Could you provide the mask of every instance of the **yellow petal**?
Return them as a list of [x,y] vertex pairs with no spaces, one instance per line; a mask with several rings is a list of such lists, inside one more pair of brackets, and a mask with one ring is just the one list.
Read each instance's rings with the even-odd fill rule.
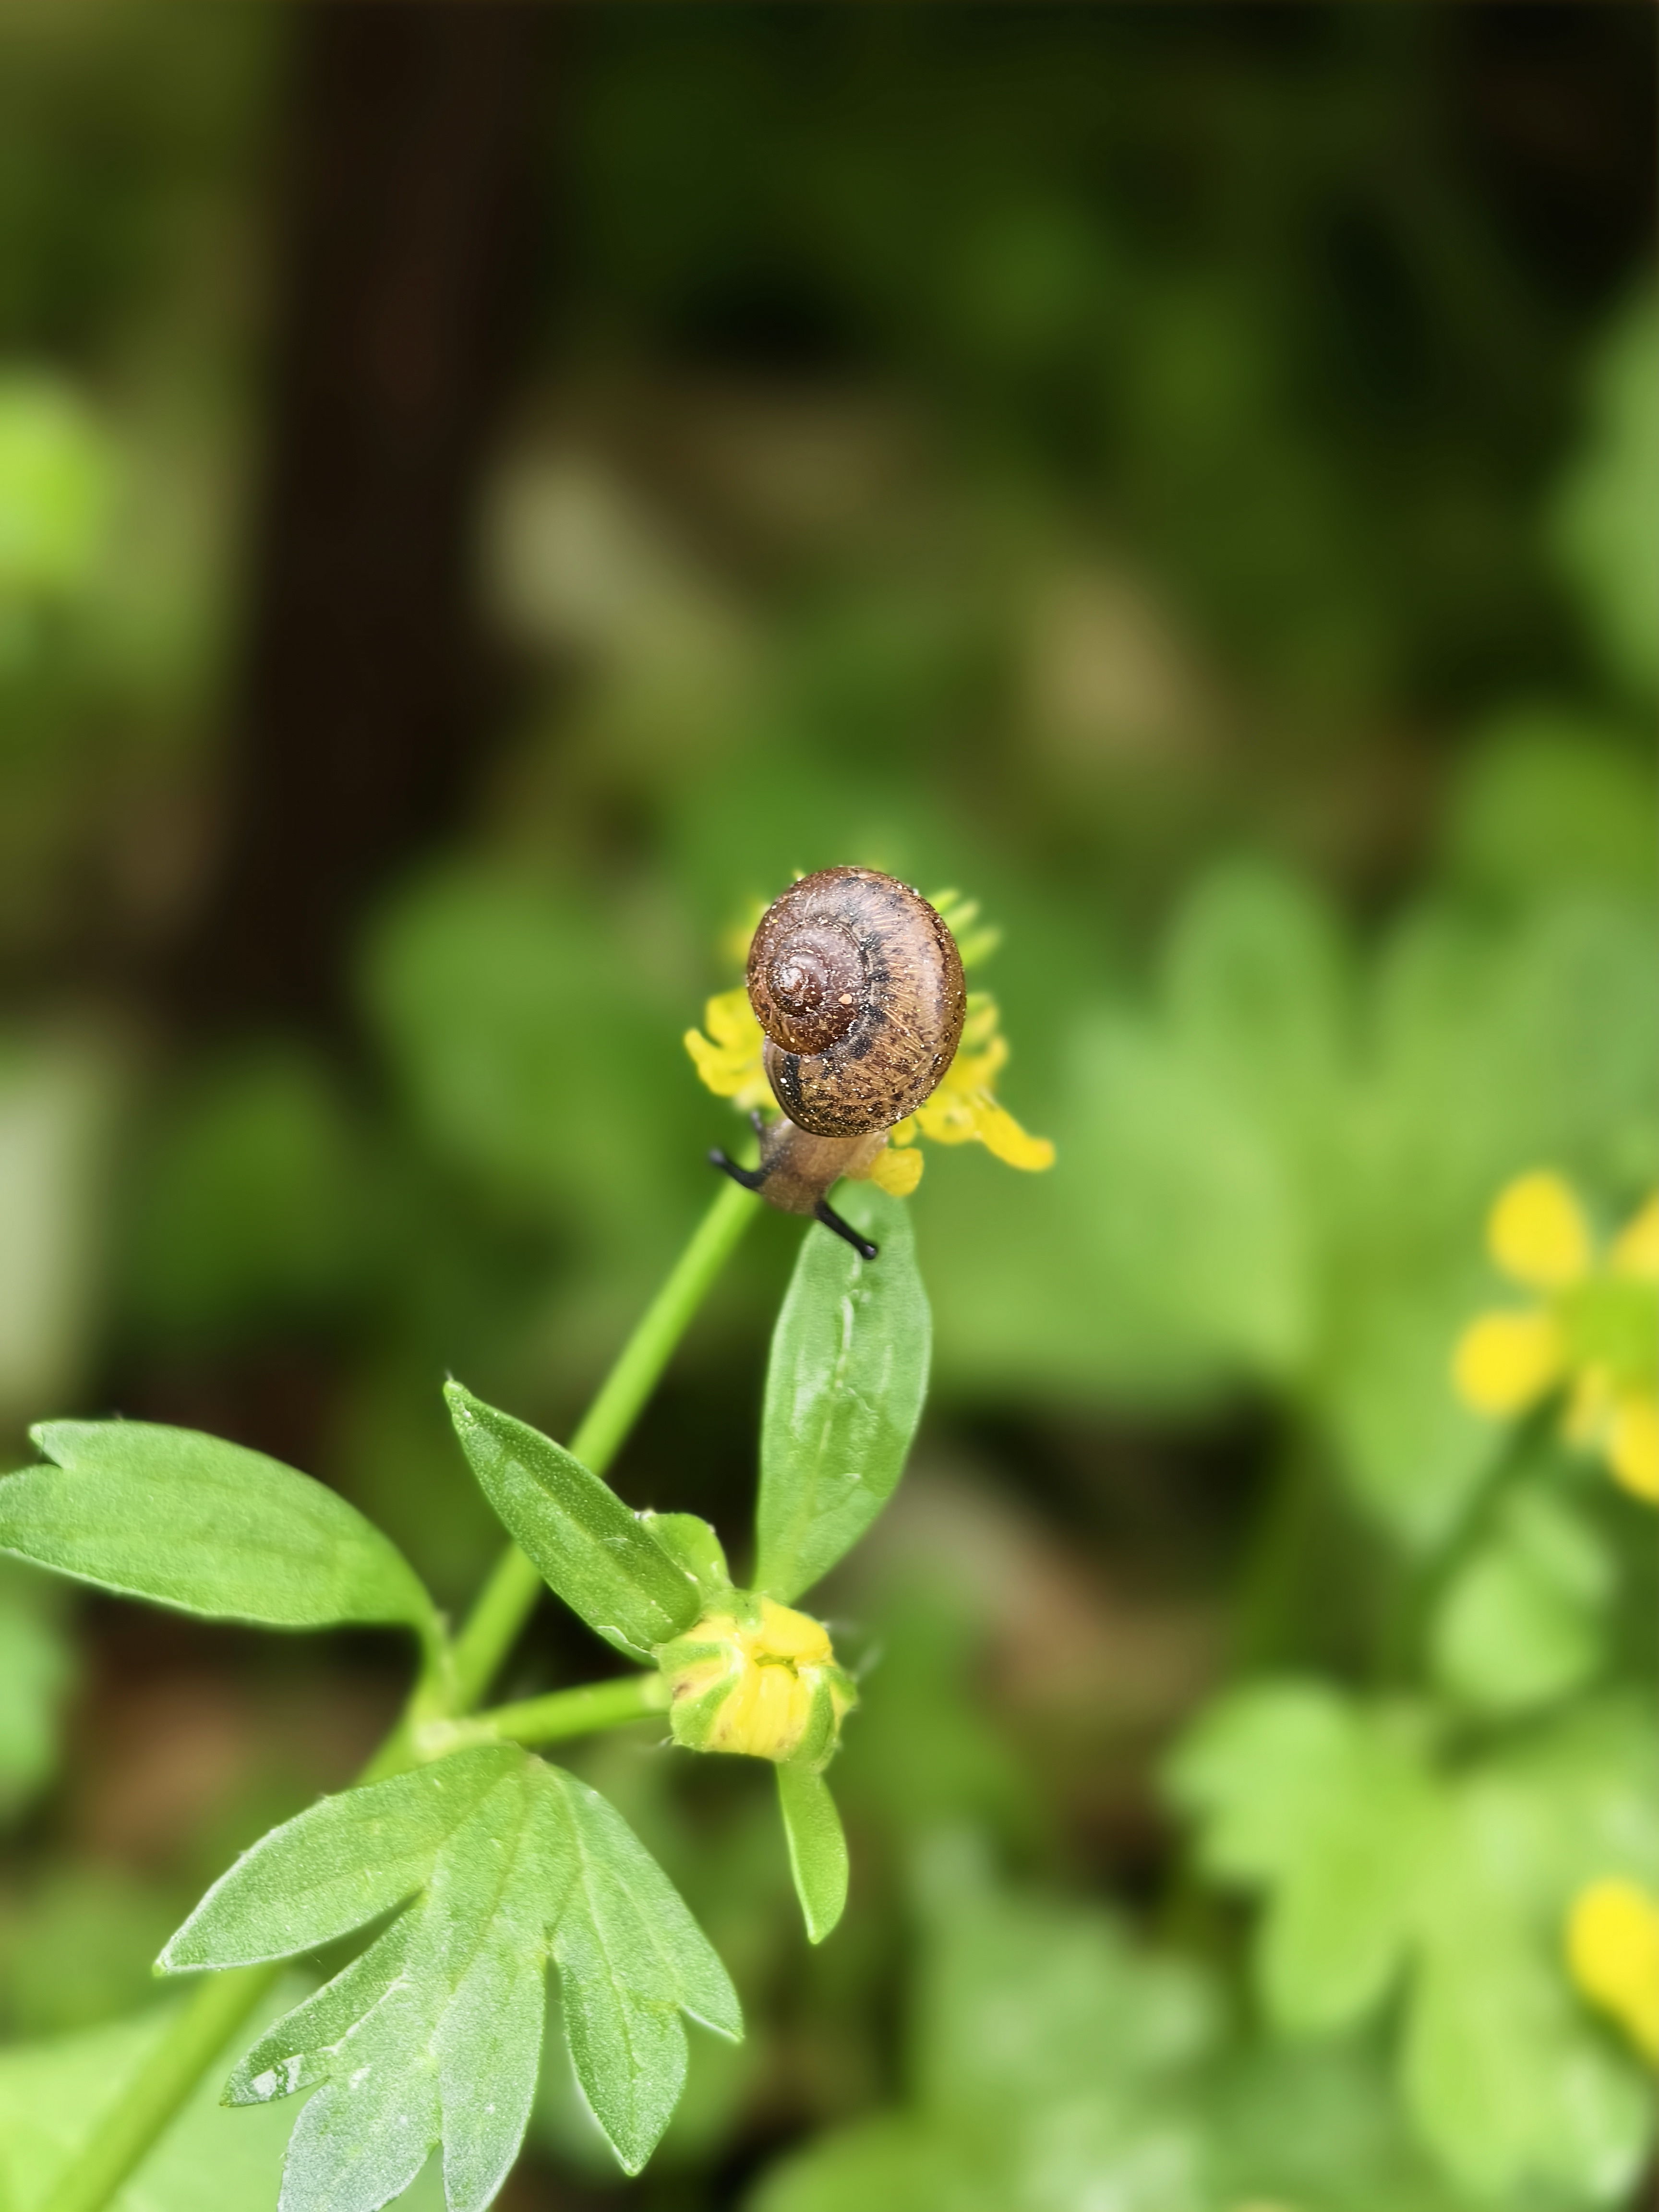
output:
[[1659,1194],[1650,1199],[1615,1239],[1609,1257],[1613,1272],[1659,1282]]
[[1607,1446],[1609,1464],[1615,1479],[1632,1494],[1659,1505],[1659,1399],[1646,1394],[1632,1394],[1619,1401],[1609,1428]]
[[1454,1355],[1454,1379],[1460,1395],[1476,1411],[1493,1417],[1517,1413],[1544,1394],[1561,1376],[1563,1352],[1559,1328],[1552,1314],[1539,1311],[1495,1313],[1479,1317],[1463,1334]]
[[763,898],[756,897],[750,901],[743,918],[723,933],[720,942],[722,955],[740,969],[745,965],[750,944],[757,925],[766,911],[769,902]]
[[730,1096],[733,1086],[729,1080],[729,1055],[695,1028],[684,1032],[683,1043],[693,1060],[701,1081],[718,1096]]
[[913,1192],[921,1180],[925,1164],[924,1154],[918,1149],[895,1151],[890,1146],[877,1156],[869,1170],[869,1179],[883,1190],[896,1197],[906,1197]]
[[994,1157],[1013,1168],[1030,1171],[1044,1171],[1054,1164],[1054,1147],[1049,1140],[1029,1135],[1006,1109],[988,1097],[980,1102],[975,1115],[975,1134]]
[[888,1131],[889,1145],[902,1147],[914,1145],[917,1141],[918,1131],[915,1118],[914,1115],[903,1118]]
[[683,1040],[703,1084],[717,1096],[731,1098],[742,1109],[766,1104],[770,1095],[762,1061],[762,1034],[744,988],[710,997],[705,1007],[706,1036],[696,1030],[687,1031]]
[[1582,1279],[1589,1269],[1592,1249],[1589,1228],[1575,1195],[1559,1176],[1540,1170],[1516,1179],[1500,1194],[1488,1220],[1488,1243],[1495,1261],[1507,1274],[1531,1288],[1559,1289]]
[[709,998],[705,1006],[705,1027],[716,1043],[728,1049],[759,1052],[763,1036],[745,988],[740,987]]
[[1616,2018],[1650,2058],[1659,2063],[1659,1905],[1632,1881],[1610,1878],[1592,1884],[1577,1896],[1570,1912],[1566,1934],[1567,1962],[1572,1978],[1585,1996]]
[[915,1123],[921,1134],[931,1141],[948,1145],[962,1144],[975,1141],[977,1134],[974,1094],[949,1091],[943,1085],[914,1113]]
[[821,1622],[765,1596],[761,1599],[759,1631],[752,1640],[752,1656],[757,1659],[783,1658],[799,1665],[819,1666],[830,1664],[834,1655],[829,1633]]

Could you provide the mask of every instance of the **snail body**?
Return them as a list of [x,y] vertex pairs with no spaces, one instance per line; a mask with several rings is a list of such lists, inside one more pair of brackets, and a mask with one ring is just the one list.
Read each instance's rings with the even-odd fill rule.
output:
[[750,1004],[764,1034],[762,1063],[784,1119],[758,1126],[763,1155],[757,1170],[742,1170],[718,1153],[715,1162],[781,1211],[813,1215],[872,1259],[876,1249],[828,1207],[827,1191],[840,1176],[865,1175],[886,1143],[886,1131],[926,1101],[950,1066],[960,1038],[966,1005],[962,964],[951,930],[933,907],[911,888],[872,870],[842,866],[804,877],[766,910],[750,942],[746,979]]

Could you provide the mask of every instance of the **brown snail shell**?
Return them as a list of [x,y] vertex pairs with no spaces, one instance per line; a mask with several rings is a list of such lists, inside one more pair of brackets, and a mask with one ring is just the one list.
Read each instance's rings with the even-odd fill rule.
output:
[[887,1129],[923,1103],[948,1069],[959,1042],[966,1006],[961,961],[951,931],[933,907],[911,888],[874,871],[843,866],[802,878],[769,908],[756,930],[748,957],[747,983],[751,1005],[766,1037],[763,1062],[778,1104],[794,1125],[820,1136],[853,1137]]

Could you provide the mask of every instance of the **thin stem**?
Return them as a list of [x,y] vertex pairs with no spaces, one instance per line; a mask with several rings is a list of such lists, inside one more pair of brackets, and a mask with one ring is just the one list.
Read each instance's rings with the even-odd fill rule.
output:
[[[667,1279],[620,1353],[568,1445],[574,1456],[597,1474],[611,1464],[695,1314],[755,1214],[754,1199],[735,1184],[726,1184],[709,1208]],[[455,1642],[453,1668],[457,1708],[463,1712],[477,1702],[511,1648],[544,1587],[538,1572],[517,1546],[507,1547]]]
[[422,1749],[428,1758],[480,1743],[545,1744],[624,1725],[666,1710],[667,1686],[659,1673],[643,1673],[556,1692],[498,1706],[469,1717],[433,1724],[420,1736]]
[[[38,2212],[100,2212],[169,2124],[198,2081],[283,1969],[281,1962],[213,1972],[204,1979],[100,2124],[96,2135],[65,2169]],[[659,1294],[626,1343],[572,1440],[571,1450],[598,1474],[615,1455],[695,1314],[757,1210],[750,1194],[728,1183],[710,1206]],[[644,1674],[519,1702],[455,1726],[483,1729],[463,1740],[547,1741],[633,1720],[660,1707],[658,1678]],[[534,1567],[512,1546],[498,1564],[456,1642],[452,1693],[461,1710],[476,1702],[514,1643],[543,1586]],[[429,1670],[424,1668],[397,1724],[364,1771],[362,1780],[379,1779],[421,1763],[438,1727],[422,1708],[429,1690]]]
[[1309,1566],[1321,1498],[1320,1471],[1310,1440],[1293,1429],[1280,1437],[1265,1495],[1249,1543],[1234,1606],[1231,1638],[1235,1666],[1243,1672],[1255,1672],[1287,1658],[1290,1626],[1298,1619],[1297,1601]]
[[42,2212],[99,2212],[166,2129],[205,2072],[283,1971],[281,1961],[210,1973],[180,2004],[163,2036],[150,2051],[138,2073],[100,2124],[95,2136],[60,2179]]

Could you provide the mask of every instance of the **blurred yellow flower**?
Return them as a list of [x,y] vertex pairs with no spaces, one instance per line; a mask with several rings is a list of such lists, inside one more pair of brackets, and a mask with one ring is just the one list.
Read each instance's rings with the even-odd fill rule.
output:
[[1576,1194],[1559,1176],[1540,1170],[1522,1176],[1501,1192],[1488,1221],[1487,1242],[1495,1263],[1512,1279],[1539,1294],[1533,1306],[1481,1315],[1464,1331],[1454,1354],[1454,1377],[1460,1394],[1474,1410],[1495,1418],[1516,1414],[1561,1385],[1570,1389],[1565,1431],[1572,1442],[1603,1453],[1615,1478],[1632,1493],[1659,1504],[1659,1195],[1649,1200],[1601,1256]]
[[[948,1146],[977,1141],[1007,1165],[1031,1172],[1048,1169],[1054,1160],[1053,1143],[1028,1134],[994,1096],[993,1082],[1010,1056],[995,1000],[988,993],[969,993],[962,1038],[952,1063],[929,1100],[889,1131],[889,1143],[867,1171],[868,1178],[893,1195],[908,1196],[921,1181],[924,1159],[915,1147],[919,1136]],[[705,1006],[703,1030],[689,1030],[683,1041],[705,1086],[744,1111],[775,1106],[762,1062],[763,1035],[744,987],[710,997]],[[987,957],[999,939],[994,928],[976,927],[978,904],[946,891],[932,901],[956,933],[965,968]]]
[[1594,1882],[1577,1895],[1569,1913],[1565,1944],[1567,1961],[1573,1981],[1588,1999],[1616,2019],[1650,2060],[1659,2064],[1659,1903],[1632,1881],[1610,1878]]

